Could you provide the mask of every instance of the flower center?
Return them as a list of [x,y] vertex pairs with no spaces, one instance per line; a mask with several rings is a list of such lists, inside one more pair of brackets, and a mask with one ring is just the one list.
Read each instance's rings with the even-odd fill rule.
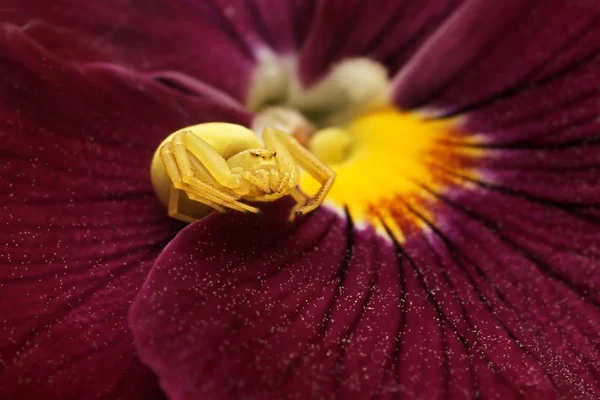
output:
[[[431,212],[424,206],[449,185],[463,184],[465,177],[472,177],[476,174],[468,165],[468,160],[478,155],[458,145],[456,122],[451,120],[426,121],[412,113],[406,113],[392,107],[372,111],[355,119],[343,128],[328,128],[317,132],[310,141],[310,149],[337,173],[337,180],[328,197],[328,201],[340,207],[346,207],[355,221],[368,223],[383,230],[387,229],[401,241],[405,235],[404,230],[411,225],[425,226],[425,221]],[[318,183],[305,174],[301,182],[301,188],[311,194],[318,189]]]
[[[328,76],[316,84],[305,89],[300,83],[293,60],[281,60],[267,55],[257,71],[253,87],[250,93],[249,108],[259,112],[253,128],[258,133],[266,126],[272,125],[289,132],[337,173],[337,179],[327,198],[327,203],[348,210],[355,222],[375,226],[380,232],[393,235],[396,240],[402,241],[409,230],[415,227],[425,229],[433,217],[432,204],[446,188],[464,184],[476,176],[472,160],[479,155],[470,146],[463,146],[473,138],[459,132],[456,119],[438,120],[427,120],[411,112],[404,112],[391,105],[389,99],[389,80],[383,66],[371,60],[355,59],[345,61],[333,67]],[[302,177],[300,187],[308,194],[314,194],[321,185],[307,174]]]

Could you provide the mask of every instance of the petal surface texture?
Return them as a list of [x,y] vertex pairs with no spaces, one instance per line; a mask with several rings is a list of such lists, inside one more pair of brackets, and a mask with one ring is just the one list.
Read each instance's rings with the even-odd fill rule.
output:
[[[216,216],[185,228],[161,254],[133,307],[130,318],[140,355],[159,375],[162,386],[171,399],[220,398],[320,398],[335,394],[341,398],[362,398],[376,394],[384,398],[531,398],[535,399],[588,398],[598,390],[598,310],[593,288],[597,288],[597,253],[584,252],[563,239],[559,245],[540,240],[529,232],[538,230],[527,211],[538,212],[540,220],[566,232],[573,221],[559,211],[534,206],[522,199],[521,214],[500,217],[500,205],[516,207],[505,199],[484,194],[471,197],[462,210],[448,197],[441,219],[428,234],[417,232],[400,245],[381,238],[370,230],[358,231],[336,214],[323,209],[292,227],[285,223],[288,210],[274,209],[266,212],[267,224],[263,219]],[[597,242],[599,234],[592,224],[569,228],[571,240]],[[489,216],[473,208],[496,201]],[[500,228],[494,228],[504,217],[515,221]]]
[[157,255],[181,226],[167,218],[163,208],[155,197],[149,179],[149,162],[156,147],[167,134],[185,125],[215,118],[247,123],[249,116],[214,106],[201,99],[186,97],[151,80],[116,67],[96,66],[75,68],[57,59],[15,27],[5,25],[0,32],[0,178],[1,185],[0,242],[0,399],[140,399],[163,398],[152,372],[137,358],[126,322],[128,309]]

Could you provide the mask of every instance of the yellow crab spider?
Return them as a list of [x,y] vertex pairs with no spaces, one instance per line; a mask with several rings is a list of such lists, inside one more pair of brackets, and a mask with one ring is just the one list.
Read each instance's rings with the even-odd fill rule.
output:
[[[265,129],[262,136],[264,145],[253,132],[242,126],[226,123],[206,123],[181,129],[168,136],[160,145],[154,155],[151,167],[151,178],[156,193],[171,217],[187,222],[192,222],[214,210],[221,212],[232,210],[254,213],[260,213],[259,209],[241,201],[267,202],[291,195],[297,203],[293,209],[289,219],[308,213],[317,208],[324,200],[335,180],[335,173],[292,137],[281,130],[270,128]],[[321,187],[313,197],[308,198],[297,188],[300,179],[299,166],[321,183]]]

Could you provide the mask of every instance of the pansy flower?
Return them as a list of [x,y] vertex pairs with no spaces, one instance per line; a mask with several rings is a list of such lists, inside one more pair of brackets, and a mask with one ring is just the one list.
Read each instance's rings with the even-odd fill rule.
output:
[[[600,151],[600,3],[594,0],[430,0],[426,1],[292,0],[113,1],[101,2],[10,0],[0,5],[0,200],[0,399],[307,399],[311,398],[460,399],[593,399],[600,394]],[[234,123],[258,130],[261,124],[277,124],[278,115],[295,115],[304,129],[305,145],[337,171],[338,179],[324,206],[290,224],[288,198],[265,206],[261,216],[217,212],[188,225],[172,220],[154,194],[150,180],[150,160],[160,141],[184,126],[213,121]],[[308,177],[300,186],[309,193],[315,187]]]

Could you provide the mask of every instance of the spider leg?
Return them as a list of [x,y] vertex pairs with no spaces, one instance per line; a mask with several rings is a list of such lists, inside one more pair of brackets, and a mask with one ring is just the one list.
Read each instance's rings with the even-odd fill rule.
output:
[[168,215],[173,218],[189,223],[194,222],[195,218],[179,212],[178,207],[180,199],[180,190],[173,187],[171,188],[169,196],[168,211]]
[[306,203],[308,199],[306,195],[300,191],[299,187],[295,187],[290,194],[295,201],[296,201],[296,205],[293,208],[291,212],[289,217],[289,221],[292,222],[294,221],[297,214],[298,209],[302,208]]
[[[237,198],[214,187],[194,177],[194,175],[189,176],[185,180],[183,174],[179,169],[176,156],[172,152],[168,144],[160,148],[160,155],[168,175],[172,182],[174,188],[185,192],[193,200],[199,201],[206,204],[206,201],[228,208],[240,211],[244,211],[254,213],[261,213],[258,208],[252,207],[238,201]],[[189,160],[186,160],[191,169]]]
[[[172,186],[169,197],[168,211],[168,215],[173,218],[189,223],[193,222],[198,219],[185,213],[179,210],[180,201],[183,191],[179,190]],[[226,209],[215,203],[205,199],[201,200],[196,198],[193,200],[199,201],[216,210],[219,212],[225,212]]]
[[298,143],[295,139],[283,132],[273,129],[266,129],[263,135],[266,147],[277,151],[277,156],[281,166],[284,171],[293,171],[296,163],[318,181],[322,184],[320,188],[315,195],[308,200],[306,204],[295,210],[295,215],[302,215],[312,211],[322,204],[327,194],[333,185],[336,175],[330,168],[318,159],[315,155]]

